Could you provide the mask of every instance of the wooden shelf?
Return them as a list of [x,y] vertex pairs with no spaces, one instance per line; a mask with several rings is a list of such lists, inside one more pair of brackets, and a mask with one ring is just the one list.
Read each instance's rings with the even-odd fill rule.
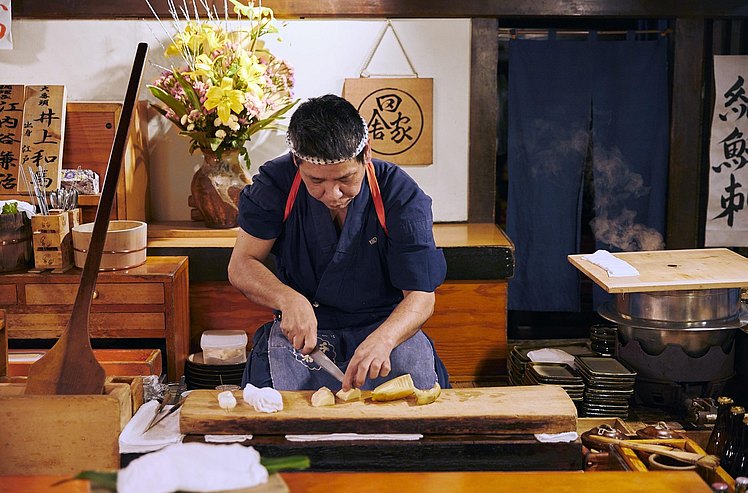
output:
[[[148,224],[148,248],[233,248],[238,228],[226,229],[212,229],[204,227],[201,222],[181,221],[177,222],[152,222]],[[461,247],[498,247],[514,249],[510,240],[499,227],[491,223],[436,223],[434,227],[434,234],[437,246],[444,248]]]

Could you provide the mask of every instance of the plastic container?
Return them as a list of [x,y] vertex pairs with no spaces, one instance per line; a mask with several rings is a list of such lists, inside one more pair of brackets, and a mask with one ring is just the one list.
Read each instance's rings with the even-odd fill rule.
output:
[[207,330],[202,333],[201,340],[201,347],[203,351],[203,359],[205,364],[210,365],[225,365],[246,363],[246,348],[248,340],[246,332],[239,330]]

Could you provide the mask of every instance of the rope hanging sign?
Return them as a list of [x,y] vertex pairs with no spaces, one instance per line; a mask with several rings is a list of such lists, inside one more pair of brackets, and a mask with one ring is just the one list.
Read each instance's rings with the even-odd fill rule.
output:
[[[427,165],[433,163],[433,78],[420,78],[390,20],[388,19],[373,48],[366,59],[359,78],[345,79],[343,90],[343,97],[352,103],[368,123],[369,139],[374,157],[393,162],[400,165]],[[387,31],[391,30],[411,70],[411,74],[397,76],[389,74],[372,74],[367,70]]]

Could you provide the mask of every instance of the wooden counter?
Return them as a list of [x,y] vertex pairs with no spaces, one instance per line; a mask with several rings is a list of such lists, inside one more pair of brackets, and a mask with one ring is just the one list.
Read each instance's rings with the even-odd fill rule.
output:
[[[433,225],[436,244],[443,249],[447,263],[447,281],[437,289],[435,313],[424,327],[428,335],[433,339],[454,383],[460,385],[495,385],[506,372],[507,345],[506,322],[507,279],[514,274],[513,244],[501,229],[491,223],[442,223]],[[238,229],[208,229],[200,222],[185,222],[148,223],[148,255],[189,255],[191,335],[191,351],[198,352],[201,333],[208,329],[245,330],[251,338],[257,328],[273,318],[271,310],[251,303],[227,281],[227,267]]]
[[[446,492],[455,493],[551,491],[555,493],[636,493],[669,492],[710,493],[710,489],[695,472],[667,472],[650,473],[606,472],[583,473],[567,472],[452,472],[408,473],[318,473],[300,472],[279,474],[291,493],[330,493],[354,491],[360,493],[390,491],[402,493]],[[66,477],[58,476],[0,476],[0,493],[50,491],[50,487]],[[88,481],[73,481],[54,488],[55,492],[90,492]],[[260,486],[247,491],[269,493],[268,489]]]
[[326,493],[355,491],[359,493],[390,491],[401,493],[447,492],[454,493],[499,492],[524,492],[583,493],[593,492],[608,493],[635,493],[669,492],[710,493],[712,489],[694,472],[668,472],[646,473],[610,472],[581,473],[571,472],[444,472],[410,473],[314,473],[302,472],[281,474],[291,492]]

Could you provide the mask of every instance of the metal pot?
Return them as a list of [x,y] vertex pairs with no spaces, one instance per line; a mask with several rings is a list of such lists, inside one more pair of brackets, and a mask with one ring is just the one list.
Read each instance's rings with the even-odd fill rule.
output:
[[725,288],[721,289],[688,290],[651,292],[621,293],[616,295],[615,309],[624,317],[630,317],[635,319],[674,322],[714,321],[724,321],[733,320],[739,316],[740,310],[740,288]]
[[648,354],[655,356],[661,354],[668,345],[680,346],[687,355],[697,358],[705,355],[712,346],[721,346],[724,353],[728,353],[731,349],[735,337],[736,331],[741,325],[740,319],[735,317],[730,321],[712,320],[681,322],[676,321],[672,322],[636,318],[619,313],[608,304],[604,304],[598,311],[601,316],[618,324],[618,332],[619,340],[623,345],[632,340],[638,341],[644,351]]

